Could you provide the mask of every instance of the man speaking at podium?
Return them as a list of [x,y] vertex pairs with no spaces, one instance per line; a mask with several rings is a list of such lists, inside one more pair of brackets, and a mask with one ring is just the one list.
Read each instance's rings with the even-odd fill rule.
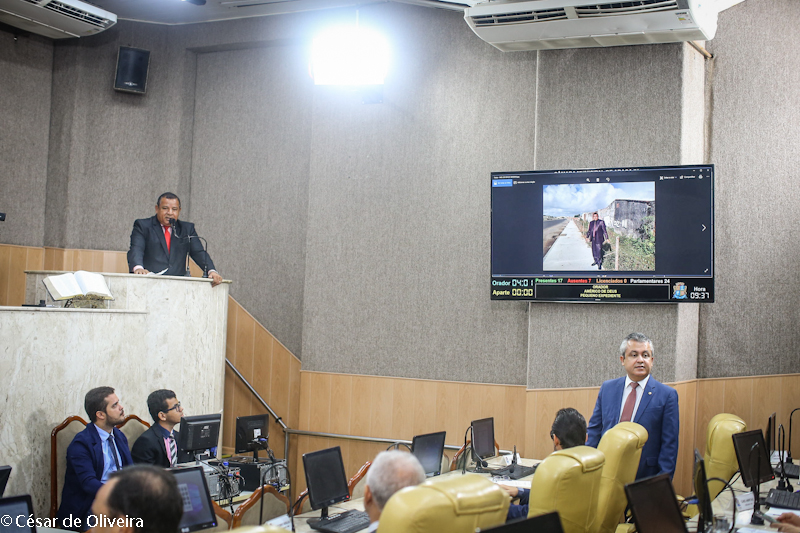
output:
[[130,271],[136,274],[160,273],[171,276],[185,276],[187,256],[191,256],[197,265],[207,270],[213,286],[219,285],[223,278],[218,274],[211,259],[203,247],[192,222],[178,222],[181,207],[179,198],[174,193],[166,192],[158,198],[155,216],[147,219],[137,219],[134,224],[127,258]]

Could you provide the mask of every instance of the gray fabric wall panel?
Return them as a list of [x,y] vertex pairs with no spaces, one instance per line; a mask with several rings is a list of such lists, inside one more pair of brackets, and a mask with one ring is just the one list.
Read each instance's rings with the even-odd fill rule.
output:
[[789,0],[745,2],[721,14],[718,35],[708,46],[715,56],[710,76],[713,103],[711,161],[716,164],[716,250],[717,298],[715,305],[701,307],[699,378],[800,372],[800,360],[795,349],[799,341],[800,253],[796,239],[789,237],[795,222],[800,191],[797,168],[800,157],[800,133],[796,126],[800,121],[800,38],[796,30],[800,15],[800,3]]
[[529,317],[531,324],[529,346],[528,388],[557,388],[598,386],[605,380],[626,375],[619,359],[619,347],[623,338],[631,332],[639,331],[651,338],[655,344],[653,374],[659,381],[666,382],[674,380],[675,370],[675,332],[678,321],[678,306],[674,304],[657,305],[561,304],[540,304],[531,304]]
[[48,142],[49,136],[51,88],[53,65],[53,47],[50,40],[36,36],[21,35],[18,39],[10,32],[0,30],[0,94],[3,98],[3,104],[0,108],[0,211],[7,214],[7,220],[0,224],[0,241],[12,244],[41,246],[44,240]]
[[[547,51],[540,53],[539,78],[539,110],[537,144],[537,168],[542,169],[678,164],[680,156],[681,122],[681,78],[683,55],[681,45],[651,45],[595,49]],[[632,331],[642,331],[656,342],[658,358],[657,376],[660,381],[674,380],[677,305],[660,305],[532,304],[530,310],[528,387],[535,388],[595,386],[605,380],[622,375],[618,357],[618,347],[623,337]]]
[[[189,191],[179,190],[181,104],[183,71],[171,55],[166,27],[121,21],[113,29],[77,42],[57,43],[57,78],[66,84],[56,86],[54,93],[67,93],[54,97],[53,120],[62,124],[53,134],[59,136],[50,155],[51,166],[56,170],[49,177],[67,192],[60,205],[54,200],[54,221],[60,216],[56,207],[64,207],[66,212],[62,238],[49,240],[48,245],[81,248],[121,250],[127,248],[133,219],[153,215],[156,197],[167,189],[186,197]],[[116,68],[117,52],[120,45],[148,49],[151,53],[146,95],[115,92],[112,88]],[[190,218],[188,210],[182,216]]]
[[395,55],[382,104],[363,105],[358,94],[327,87],[315,87],[303,337],[304,369],[439,379],[525,384],[526,322],[524,304],[489,302],[489,173],[494,170],[532,166],[536,75],[535,54],[502,54],[473,37],[458,14],[389,4],[367,11],[387,28]]
[[295,354],[301,355],[301,337],[309,163],[311,115],[311,85],[299,46],[277,47],[198,54],[194,144],[192,171],[192,210],[209,244],[209,251],[218,269],[228,278],[236,281],[230,293],[252,314],[260,319],[271,332]]

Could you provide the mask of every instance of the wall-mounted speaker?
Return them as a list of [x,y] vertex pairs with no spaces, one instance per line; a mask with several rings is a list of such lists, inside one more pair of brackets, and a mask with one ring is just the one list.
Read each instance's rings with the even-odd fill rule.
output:
[[121,46],[119,49],[114,87],[115,90],[140,94],[146,93],[146,85],[149,66],[150,55],[150,51],[134,48]]

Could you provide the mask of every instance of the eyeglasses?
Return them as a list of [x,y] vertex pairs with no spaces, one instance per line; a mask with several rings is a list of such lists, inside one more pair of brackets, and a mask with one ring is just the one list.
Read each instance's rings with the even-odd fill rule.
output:
[[173,410],[181,410],[181,403],[179,402],[174,405],[174,406],[170,408],[165,411],[167,413]]

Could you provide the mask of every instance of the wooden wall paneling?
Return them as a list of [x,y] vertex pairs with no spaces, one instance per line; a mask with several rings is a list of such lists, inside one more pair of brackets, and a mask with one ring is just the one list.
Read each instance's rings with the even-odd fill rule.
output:
[[[270,381],[270,393],[268,402],[279,416],[283,417],[287,417],[291,411],[290,396],[290,387],[292,380],[290,373],[292,367],[290,361],[294,359],[287,349],[270,335],[272,342],[272,371],[269,377]],[[257,323],[256,327],[261,327]]]
[[698,437],[695,441],[695,445],[701,454],[705,454],[705,437],[708,423],[714,415],[724,412],[724,399],[725,385],[723,380],[713,379],[706,380],[698,380],[697,385],[697,405],[695,423],[695,433]]
[[725,379],[723,382],[725,387],[724,391],[723,412],[736,415],[744,420],[748,427],[756,423],[752,415],[753,393],[753,378],[737,378],[735,379]]
[[414,400],[415,380],[407,379],[393,379],[392,408],[392,427],[390,433],[385,437],[404,440],[411,440],[414,435],[415,414],[414,405]]
[[351,434],[350,428],[351,410],[361,408],[361,406],[352,403],[352,388],[353,376],[342,374],[333,374],[329,375],[330,383],[330,393],[329,400],[326,402],[329,407],[329,418],[330,420],[328,429],[331,433],[346,434]]
[[371,418],[370,433],[366,436],[392,438],[393,416],[394,388],[395,379],[374,377],[370,378],[372,391],[372,396],[370,406],[370,420]]
[[[783,377],[779,376],[772,377],[760,377],[752,378],[752,396],[751,419],[746,421],[749,429],[766,429],[767,420],[772,413],[775,412],[779,424],[784,419],[780,416],[783,411],[782,398],[782,388],[784,384]],[[788,412],[785,427],[788,432]]]
[[538,411],[538,405],[539,391],[535,390],[527,390],[525,393],[525,400],[524,421],[523,425],[524,429],[524,443],[525,457],[530,458],[535,458],[536,438],[538,431],[538,418],[535,416]]
[[693,471],[695,440],[695,415],[696,381],[675,384],[674,386],[679,396],[679,415],[680,427],[678,456],[673,484],[678,494],[687,494],[692,492],[691,486]]
[[12,246],[8,245],[0,245],[0,305],[9,306],[8,287],[10,276],[10,270],[11,266],[10,259],[11,250]]
[[313,373],[309,382],[310,392],[309,400],[310,400],[309,430],[321,432],[330,432],[330,422],[331,408],[330,404],[331,392],[331,375],[323,373]]
[[479,410],[475,419],[491,417],[494,419],[494,425],[495,439],[502,449],[511,450],[514,444],[511,440],[507,430],[514,418],[514,413],[510,413],[505,410],[505,390],[508,386],[500,385],[471,385],[470,387],[473,391],[481,400],[481,405]]
[[57,270],[56,265],[62,264],[64,251],[63,250],[49,247],[44,248],[45,253],[44,260],[44,270]]
[[[370,407],[372,400],[372,378],[365,376],[357,376],[352,376],[350,396],[351,405],[349,425],[351,434],[363,436],[370,436],[372,415]],[[301,383],[301,394],[306,394],[304,389],[302,389],[305,385]]]
[[310,384],[313,375],[309,373],[301,371],[300,374],[300,388],[299,411],[298,416],[297,429],[304,430],[309,430],[309,421],[311,408],[310,405]]
[[465,383],[458,383],[458,411],[456,417],[459,429],[457,431],[461,436],[458,443],[463,444],[463,437],[464,433],[470,425],[472,420],[483,419],[482,400],[478,391],[477,386]]
[[503,442],[497,440],[501,446],[507,446],[510,450],[516,445],[518,453],[523,457],[527,457],[526,452],[526,441],[525,430],[527,418],[526,415],[526,392],[524,386],[507,386],[501,388],[502,392],[502,398],[498,404],[498,409],[504,414],[505,418],[503,424]]
[[26,265],[25,270],[44,270],[44,249],[39,247],[27,247],[27,254]]
[[[787,435],[787,440],[786,445],[788,446],[789,417],[792,409],[800,407],[800,374],[781,376],[781,386],[780,384],[781,396],[780,407],[777,411],[777,422],[783,424]],[[800,458],[800,410],[795,416],[792,425],[792,440],[793,458]]]
[[[234,392],[240,380],[226,364],[223,421],[223,445],[232,448],[234,445],[235,433],[234,423],[235,419]],[[239,306],[237,302],[229,297],[228,308],[228,313],[226,335],[226,359],[232,363],[235,361],[236,343],[236,326]]]
[[553,444],[549,434],[555,415],[560,408],[568,406],[564,400],[565,396],[565,392],[561,390],[539,390],[537,394],[537,408],[534,416],[536,427],[536,432],[533,438],[534,446],[533,450],[527,452],[532,454],[531,458],[538,459],[543,459],[553,451]]
[[25,296],[26,275],[24,273],[27,261],[27,248],[20,246],[11,246],[9,253],[9,274],[7,284],[7,305],[14,306],[19,306],[23,304]]
[[412,408],[414,416],[414,423],[413,434],[416,435],[426,434],[441,431],[446,431],[445,426],[437,427],[437,405],[436,382],[425,380],[415,380],[412,402]]
[[285,423],[291,428],[295,428],[299,427],[299,423],[300,385],[300,376],[301,364],[299,360],[293,356],[289,358],[289,404],[285,415],[277,413],[285,418]]
[[[258,393],[276,412],[280,416],[287,416],[287,413],[284,412],[288,403],[288,398],[284,399],[281,410],[274,405],[274,401],[271,395],[272,387],[271,388],[273,368],[273,339],[266,330],[253,320],[254,324],[253,358],[252,377],[251,384]],[[284,377],[288,380],[288,373]]]
[[441,381],[436,383],[436,411],[435,415],[436,423],[436,427],[446,431],[446,444],[455,445],[461,446],[463,444],[465,427],[463,427],[458,419],[459,405],[459,384],[450,382]]

